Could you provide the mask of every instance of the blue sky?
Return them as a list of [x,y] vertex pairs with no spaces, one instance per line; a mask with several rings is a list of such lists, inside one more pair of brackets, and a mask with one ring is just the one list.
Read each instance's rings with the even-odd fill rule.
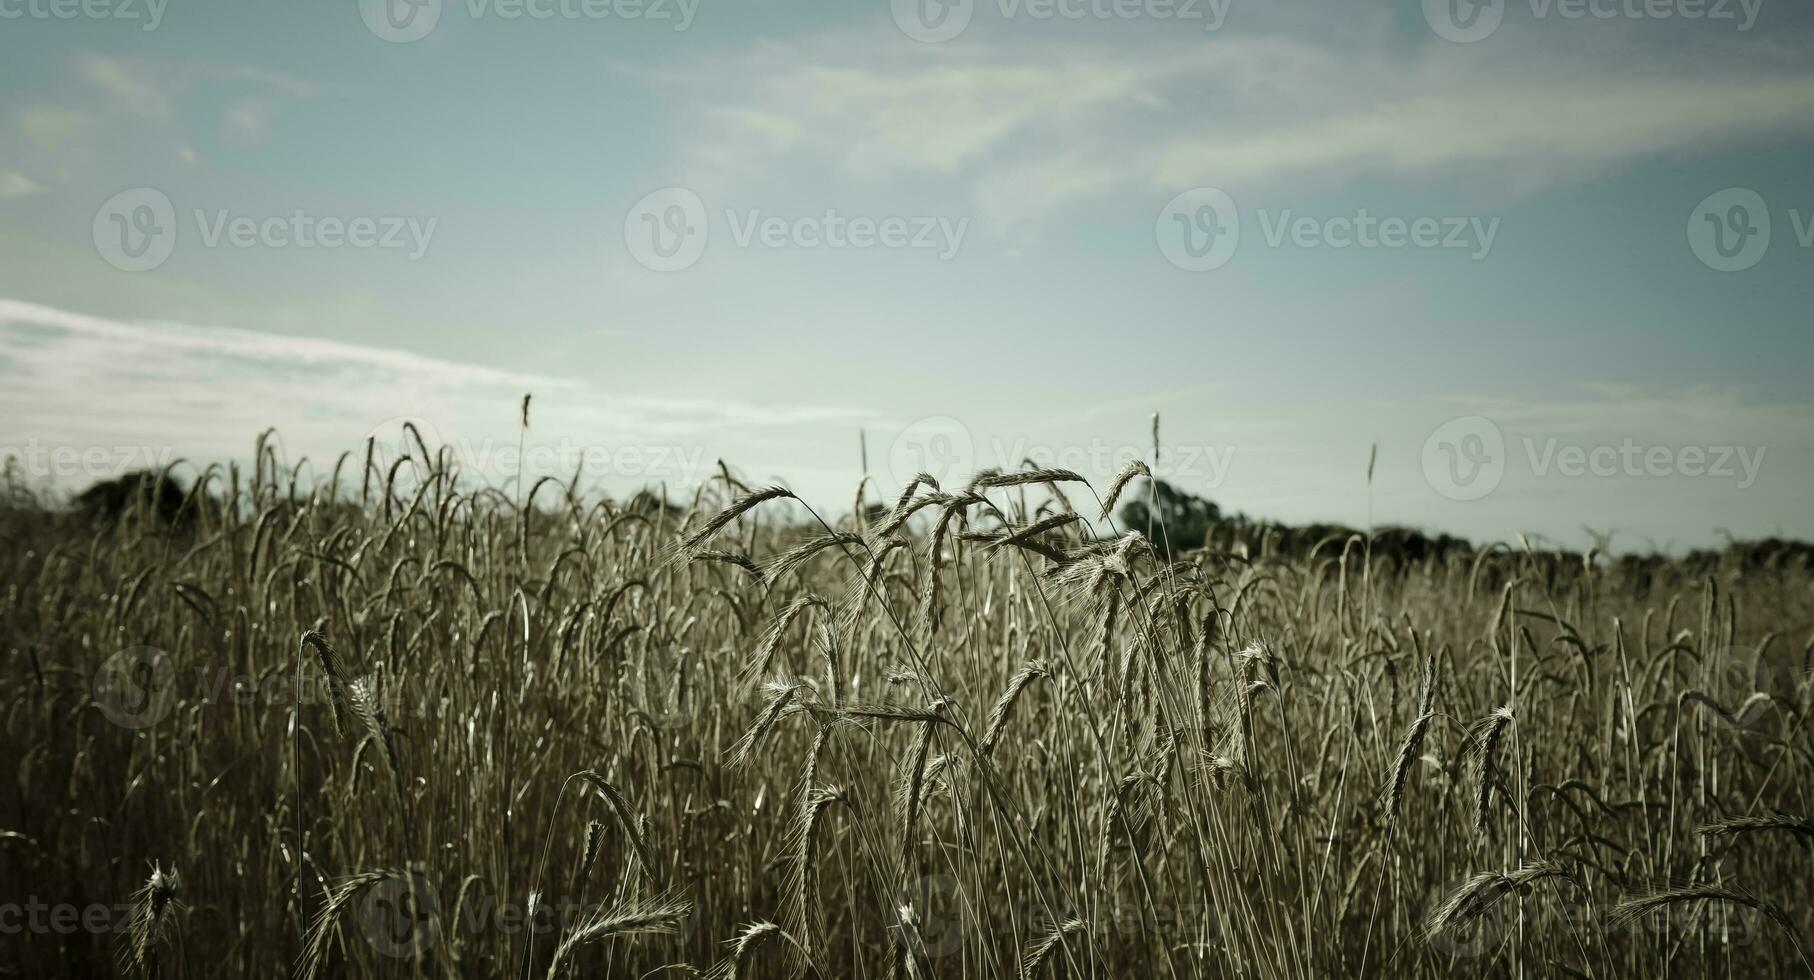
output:
[[[959,0],[961,34],[935,43],[915,39],[913,4],[666,3],[651,7],[536,0],[541,20],[483,0],[444,0],[426,37],[392,44],[368,27],[357,0],[279,6],[169,0],[151,31],[149,0],[60,20],[47,0],[0,2],[0,447],[148,447],[198,460],[245,455],[257,430],[277,425],[292,456],[326,458],[407,415],[486,458],[487,439],[514,446],[515,399],[536,391],[534,440],[606,454],[587,474],[614,491],[654,478],[685,484],[718,457],[833,500],[849,500],[861,431],[884,489],[927,432],[957,433],[957,471],[1027,448],[1092,472],[1146,442],[1156,410],[1182,486],[1265,517],[1409,523],[1495,539],[1532,531],[1579,544],[1583,525],[1620,528],[1624,547],[1782,532],[1811,538],[1814,250],[1802,242],[1814,201],[1814,9],[1790,3],[1505,0],[1490,37],[1458,44],[1443,3],[1196,3],[1066,3],[1084,16],[1038,18],[1024,1]],[[108,262],[109,200],[140,187],[169,200],[175,232],[167,259],[136,273]],[[259,232],[242,245],[209,229],[290,216],[417,229],[402,248],[298,247]],[[1699,258],[1694,239],[1729,216],[1727,188],[1754,192],[1772,226],[1768,248],[1728,273]],[[1505,445],[1492,492],[1475,498],[1440,479],[1451,419],[1486,419]],[[1240,246],[1216,269],[1180,268],[1176,246],[1208,187],[1232,201]],[[703,253],[677,271],[649,269],[635,230],[674,217],[704,220]],[[1459,247],[1336,247],[1362,212],[1379,221],[1433,220]],[[933,248],[825,245],[826,213],[928,233]],[[1623,446],[1640,455],[1569,476],[1555,454]],[[1693,461],[1744,448],[1756,467],[1713,476]],[[1363,477],[1373,442],[1381,453],[1371,495]]]

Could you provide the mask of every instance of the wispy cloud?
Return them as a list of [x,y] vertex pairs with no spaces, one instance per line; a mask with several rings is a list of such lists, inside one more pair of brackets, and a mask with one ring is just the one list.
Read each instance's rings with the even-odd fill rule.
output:
[[1655,75],[1646,50],[1513,39],[1485,51],[1435,43],[1408,48],[1381,29],[1345,34],[1217,34],[1210,38],[1077,41],[1034,40],[942,48],[865,46],[861,61],[847,54],[857,46],[823,38],[753,45],[742,56],[649,73],[648,80],[698,117],[706,137],[675,151],[705,180],[758,181],[774,173],[811,174],[859,188],[909,176],[964,196],[998,231],[1039,219],[1070,203],[1118,191],[1174,191],[1195,185],[1291,187],[1369,175],[1408,180],[1465,172],[1474,183],[1513,191],[1569,179],[1605,164],[1787,138],[1814,130],[1814,65],[1779,50],[1705,44],[1682,69]]
[[1695,147],[1725,145],[1794,129],[1814,129],[1814,73],[1767,80],[1686,78],[1668,81],[1612,82],[1585,87],[1554,83],[1508,85],[1505,79],[1474,79],[1472,85],[1429,93],[1411,92],[1354,111],[1243,131],[1166,142],[1149,158],[1149,177],[1160,184],[1182,186],[1213,180],[1247,180],[1319,170],[1355,170],[1415,174],[1474,164],[1492,165],[1501,178],[1529,177],[1553,179],[1585,164],[1626,160]]
[[[851,446],[856,430],[867,432],[872,470],[885,484],[913,444],[899,441],[906,426],[877,410],[802,402],[755,403],[703,394],[642,391],[362,345],[175,323],[127,323],[0,299],[0,456],[29,447],[100,451],[103,464],[247,459],[255,434],[277,423],[284,460],[308,457],[323,471],[343,452],[359,452],[368,433],[399,449],[401,420],[412,419],[433,446],[448,445],[469,477],[497,484],[516,476],[517,404],[525,391],[535,394],[524,473],[582,477],[586,486],[619,493],[658,482],[681,488],[708,478],[721,458],[757,479],[782,479],[819,502],[845,504],[855,477],[855,453],[840,466],[830,447]],[[1150,411],[1163,412],[1161,475],[1230,509],[1286,520],[1406,523],[1457,531],[1479,539],[1507,539],[1524,530],[1573,535],[1579,522],[1623,530],[1627,542],[1709,542],[1716,522],[1748,536],[1808,533],[1803,489],[1814,476],[1814,404],[1755,402],[1739,391],[1711,387],[1662,392],[1621,385],[1592,385],[1563,398],[1480,397],[1245,404],[1200,385],[1101,404],[1012,426],[968,428],[958,466],[1015,465],[1028,456],[1105,482],[1123,459],[1109,451],[1145,454]],[[1459,500],[1438,491],[1430,440],[1455,419],[1485,416],[1504,475],[1484,500]],[[1380,457],[1374,481],[1362,479],[1368,445],[1378,442]],[[1570,467],[1611,466],[1604,474]],[[1570,515],[1560,527],[1548,515]]]
[[97,128],[98,121],[94,115],[82,110],[56,105],[22,105],[13,114],[13,124],[22,142],[22,149],[45,157],[60,156]]
[[152,70],[117,57],[84,52],[75,58],[75,68],[78,76],[101,95],[111,107],[136,115],[158,119],[167,119],[174,111],[176,86],[167,73]]
[[329,459],[360,446],[369,432],[394,439],[399,418],[409,417],[435,441],[457,447],[479,478],[497,478],[503,450],[516,446],[515,407],[524,393],[533,393],[538,466],[570,477],[579,451],[607,460],[604,472],[590,473],[602,485],[641,485],[643,477],[689,483],[721,455],[761,468],[786,465],[775,453],[819,428],[846,434],[874,413],[846,407],[793,403],[755,404],[723,399],[605,391],[576,379],[476,365],[403,351],[326,340],[168,322],[128,323],[0,299],[0,415],[10,422],[0,439],[5,446],[164,447],[135,458],[183,457],[201,461],[246,458],[255,434],[276,422],[290,458]]
[[16,171],[0,171],[0,200],[12,199],[29,196],[41,192],[42,188],[27,176]]
[[69,56],[66,83],[48,87],[11,111],[9,124],[19,139],[11,153],[0,149],[0,163],[51,173],[110,167],[125,157],[142,166],[148,159],[193,162],[198,132],[212,131],[240,145],[259,143],[271,136],[283,106],[314,95],[318,86],[304,79],[258,67],[180,61],[84,51]]

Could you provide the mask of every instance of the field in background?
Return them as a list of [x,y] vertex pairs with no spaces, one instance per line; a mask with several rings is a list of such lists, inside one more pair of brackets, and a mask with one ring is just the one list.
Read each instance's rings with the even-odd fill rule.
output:
[[1499,548],[1406,559],[1345,536],[1286,551],[1260,536],[1161,552],[1131,527],[1097,536],[1104,498],[1149,493],[1144,478],[1095,489],[1061,471],[985,475],[970,486],[888,488],[881,508],[820,519],[783,492],[743,486],[728,472],[690,501],[585,502],[554,481],[504,490],[467,486],[416,451],[386,469],[349,457],[331,489],[297,489],[261,445],[256,473],[210,470],[171,520],[136,502],[115,518],[52,513],[18,492],[0,513],[1,878],[17,931],[0,941],[0,968],[19,976],[628,977],[696,975],[862,977],[1804,976],[1814,863],[1814,742],[1807,725],[1814,577],[1803,552],[1734,551],[1690,565]]

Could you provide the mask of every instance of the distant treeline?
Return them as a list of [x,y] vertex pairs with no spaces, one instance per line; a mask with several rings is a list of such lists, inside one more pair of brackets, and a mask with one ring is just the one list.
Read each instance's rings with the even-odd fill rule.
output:
[[[1405,567],[1477,556],[1481,548],[1461,537],[1395,525],[1376,528],[1370,536],[1363,530],[1326,522],[1295,525],[1253,518],[1241,512],[1226,514],[1212,501],[1184,492],[1161,480],[1153,480],[1150,490],[1133,491],[1117,515],[1118,528],[1149,533],[1161,549],[1179,557],[1199,549],[1256,560],[1272,557],[1301,560],[1321,553],[1335,558],[1352,547],[1364,549],[1371,559]],[[72,510],[94,522],[143,517],[171,527],[186,527],[200,519],[219,516],[220,502],[205,494],[192,493],[172,474],[140,470],[95,483],[74,498]],[[1720,569],[1814,568],[1814,543],[1773,537],[1750,541],[1732,540],[1722,549],[1697,549],[1675,556],[1654,552],[1605,555],[1623,571],[1638,575],[1667,566],[1693,574],[1705,574]],[[643,490],[627,502],[633,511],[678,513],[679,508]],[[1584,549],[1530,548],[1534,553],[1580,561]],[[9,495],[14,504],[39,505],[38,500],[13,483]],[[871,518],[879,518],[880,508],[871,508]]]
[[[1482,548],[1459,536],[1394,525],[1376,528],[1370,537],[1364,530],[1326,522],[1297,525],[1253,518],[1239,512],[1225,515],[1215,503],[1180,490],[1160,480],[1154,480],[1151,494],[1133,491],[1117,516],[1120,529],[1146,532],[1150,525],[1159,546],[1176,554],[1199,548],[1256,558],[1271,556],[1301,559],[1319,551],[1340,554],[1351,539],[1366,547],[1375,560],[1382,558],[1403,566],[1475,556]],[[1724,549],[1698,549],[1674,556],[1656,552],[1608,554],[1607,559],[1632,572],[1674,564],[1692,572],[1706,573],[1722,567],[1746,569],[1814,567],[1814,543],[1773,537],[1754,541],[1731,540]],[[1531,548],[1536,553],[1579,560],[1585,549]]]

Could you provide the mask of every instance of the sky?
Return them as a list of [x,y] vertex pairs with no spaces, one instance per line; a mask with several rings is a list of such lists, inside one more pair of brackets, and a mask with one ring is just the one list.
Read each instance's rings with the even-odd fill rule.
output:
[[[984,466],[1062,465],[1101,482],[1159,435],[1158,474],[1183,489],[1260,518],[1409,525],[1495,541],[1527,534],[1577,547],[1610,530],[1617,549],[1680,548],[1775,534],[1814,539],[1814,322],[1814,7],[1784,0],[840,0],[335,0],[295,5],[196,0],[0,0],[0,448],[34,478],[69,488],[135,466],[249,458],[257,433],[275,426],[286,459],[321,474],[373,432],[393,443],[406,419],[455,450],[474,480],[559,471],[604,492],[697,485],[718,462],[847,509],[865,468],[884,498],[922,468],[950,482]],[[526,453],[516,456],[523,393],[534,393]]]

